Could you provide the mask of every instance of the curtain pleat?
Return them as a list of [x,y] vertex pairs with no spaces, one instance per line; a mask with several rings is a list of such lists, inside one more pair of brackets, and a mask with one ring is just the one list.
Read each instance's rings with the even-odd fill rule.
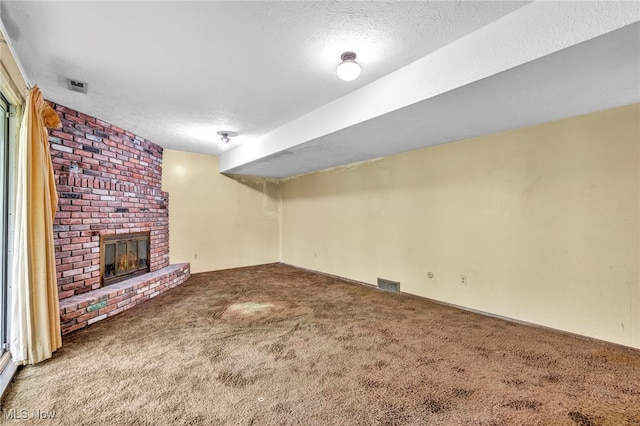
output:
[[51,106],[44,100],[38,87],[34,87],[29,94],[20,132],[17,160],[16,195],[16,213],[14,225],[14,249],[12,274],[11,349],[14,362],[21,364],[34,364],[51,357],[53,352],[62,345],[61,339],[53,235],[53,222],[58,201],[52,164],[49,149],[47,128],[60,127],[60,119]]

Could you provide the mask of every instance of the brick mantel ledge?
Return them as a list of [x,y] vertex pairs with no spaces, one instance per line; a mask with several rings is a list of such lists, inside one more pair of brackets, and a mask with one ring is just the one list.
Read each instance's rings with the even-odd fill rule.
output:
[[155,271],[95,290],[61,300],[59,304],[62,335],[67,334],[127,310],[185,282],[190,276],[190,263],[180,263],[171,265]]

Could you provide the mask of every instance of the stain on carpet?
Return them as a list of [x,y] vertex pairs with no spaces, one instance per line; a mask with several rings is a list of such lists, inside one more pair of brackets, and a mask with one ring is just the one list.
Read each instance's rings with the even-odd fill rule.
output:
[[423,403],[424,408],[430,413],[441,413],[450,409],[451,405],[449,401],[433,398],[427,398]]
[[526,400],[510,400],[504,404],[504,406],[517,410],[527,409],[531,410],[536,411],[540,408],[542,404],[538,401]]
[[569,418],[574,421],[574,422],[580,426],[596,426],[596,424],[587,416],[579,412],[577,412],[573,411],[568,413]]
[[248,378],[243,376],[242,373],[235,373],[228,370],[223,370],[218,375],[217,380],[225,385],[234,387],[238,388],[242,388],[256,381],[256,378]]
[[228,309],[231,311],[236,311],[242,314],[249,315],[256,313],[261,313],[267,311],[275,305],[268,303],[262,303],[246,302],[244,303],[234,304],[229,306]]
[[466,399],[470,397],[474,392],[475,391],[464,389],[457,388],[452,390],[453,395],[457,398]]

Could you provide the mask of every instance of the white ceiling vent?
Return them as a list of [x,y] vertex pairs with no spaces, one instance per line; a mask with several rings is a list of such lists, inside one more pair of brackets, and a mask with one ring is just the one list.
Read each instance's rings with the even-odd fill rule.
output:
[[67,85],[69,90],[77,92],[87,94],[88,84],[85,82],[68,78],[67,79]]

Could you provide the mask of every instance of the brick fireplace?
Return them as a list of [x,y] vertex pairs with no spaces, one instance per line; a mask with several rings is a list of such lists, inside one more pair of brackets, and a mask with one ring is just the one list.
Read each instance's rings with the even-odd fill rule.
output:
[[[49,139],[59,204],[54,223],[54,238],[62,327],[64,334],[120,312],[181,283],[189,276],[189,264],[169,265],[168,224],[168,194],[161,189],[162,159],[162,148],[132,133],[95,118],[56,104],[52,104],[61,118],[63,128],[50,130]],[[104,263],[113,253],[114,259],[113,274],[104,274],[113,266]],[[148,236],[148,242],[138,242],[143,235]],[[145,257],[143,269],[139,260]],[[115,241],[114,245],[104,242]]]

